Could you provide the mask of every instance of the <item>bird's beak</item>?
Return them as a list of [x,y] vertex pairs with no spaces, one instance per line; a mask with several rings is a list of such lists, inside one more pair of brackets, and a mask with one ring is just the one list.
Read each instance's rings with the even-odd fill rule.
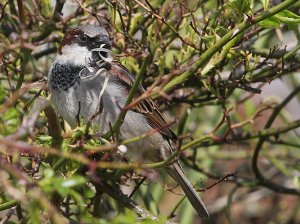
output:
[[106,45],[110,48],[112,46],[112,42],[109,37],[105,36],[103,37],[105,38],[101,38],[101,43]]
[[100,36],[96,38],[98,39],[95,41],[93,41],[93,47],[95,48],[99,48],[101,44],[103,46],[104,43],[104,47],[108,49],[110,49],[112,45],[112,42],[108,36],[102,35],[104,36]]

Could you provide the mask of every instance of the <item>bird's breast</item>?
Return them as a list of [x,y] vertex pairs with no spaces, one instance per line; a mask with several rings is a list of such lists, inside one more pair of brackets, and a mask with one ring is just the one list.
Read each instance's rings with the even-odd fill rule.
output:
[[51,70],[49,74],[49,80],[50,88],[54,90],[58,90],[66,91],[80,82],[80,76],[79,78],[80,71],[85,67],[76,65],[63,63],[60,63],[57,61],[53,63]]

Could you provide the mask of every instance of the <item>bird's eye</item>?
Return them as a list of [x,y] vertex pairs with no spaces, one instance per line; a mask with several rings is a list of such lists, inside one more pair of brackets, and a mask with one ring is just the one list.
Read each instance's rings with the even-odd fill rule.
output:
[[88,36],[84,34],[80,36],[81,41],[86,42],[88,40]]

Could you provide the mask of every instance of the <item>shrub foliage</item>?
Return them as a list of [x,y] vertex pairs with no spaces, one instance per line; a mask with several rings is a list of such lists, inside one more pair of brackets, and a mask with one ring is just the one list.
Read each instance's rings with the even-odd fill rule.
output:
[[[190,180],[201,194],[211,214],[210,223],[295,223],[300,222],[299,207],[300,184],[299,173],[299,133],[300,119],[299,115],[300,85],[299,78],[300,56],[299,10],[300,4],[298,0],[273,1],[261,0],[198,0],[126,0],[122,1],[90,0],[83,1],[18,0],[0,2],[0,113],[0,223],[165,223],[173,220],[183,223],[200,222],[196,214],[177,188],[173,188],[164,173],[157,175],[159,168],[168,165],[178,155]],[[116,133],[100,136],[86,125],[80,125],[73,130],[57,115],[49,100],[46,77],[51,64],[55,59],[55,53],[66,31],[81,24],[100,24],[108,28],[113,42],[114,58],[120,61],[140,80],[147,91],[142,97],[151,97],[156,100],[171,127],[179,137],[173,157],[162,163],[138,164],[131,161],[125,162],[121,154],[115,153],[118,146],[138,139],[118,140]],[[137,102],[139,98],[133,100],[128,108]]]

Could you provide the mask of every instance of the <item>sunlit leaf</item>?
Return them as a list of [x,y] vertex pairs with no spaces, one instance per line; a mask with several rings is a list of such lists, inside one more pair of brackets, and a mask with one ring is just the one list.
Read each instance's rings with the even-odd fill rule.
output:
[[66,179],[68,180],[63,181],[62,186],[62,187],[66,187],[65,188],[78,186],[83,184],[86,183],[86,178],[85,178],[81,176],[71,176],[73,177]]
[[268,9],[269,4],[269,0],[261,0],[264,10]]
[[269,18],[264,20],[260,22],[259,23],[260,26],[264,28],[280,28],[280,20],[274,17],[269,17]]

